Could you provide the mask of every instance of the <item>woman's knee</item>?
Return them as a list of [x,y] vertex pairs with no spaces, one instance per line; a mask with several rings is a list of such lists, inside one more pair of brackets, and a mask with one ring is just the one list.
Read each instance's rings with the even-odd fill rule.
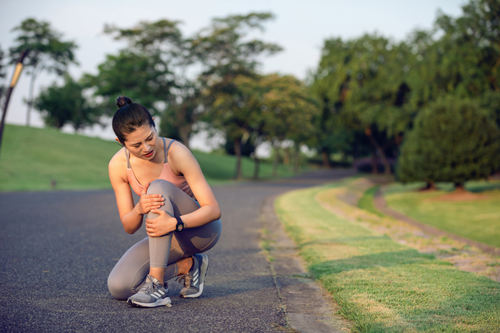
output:
[[172,183],[162,179],[156,179],[150,183],[147,190],[147,194],[163,194],[161,195],[167,196],[172,193],[177,187],[173,184]]
[[133,294],[132,287],[123,279],[119,276],[115,274],[112,272],[108,277],[107,283],[108,289],[113,298],[121,300],[122,299],[126,299]]

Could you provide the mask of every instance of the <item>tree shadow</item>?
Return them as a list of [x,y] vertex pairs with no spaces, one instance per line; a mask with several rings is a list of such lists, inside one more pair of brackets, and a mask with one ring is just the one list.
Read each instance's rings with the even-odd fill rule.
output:
[[325,244],[345,244],[354,242],[373,241],[377,241],[390,240],[390,237],[386,235],[380,236],[369,236],[347,237],[336,238],[322,239],[317,239],[301,243],[296,246],[300,249],[310,245]]
[[384,252],[373,254],[352,257],[344,259],[326,261],[311,265],[309,268],[315,277],[320,278],[324,275],[331,274],[335,274],[347,271],[377,267],[388,267],[402,265],[406,265],[418,263],[422,263],[430,259],[435,259],[434,255],[421,253],[416,250],[408,249],[408,250],[389,252]]

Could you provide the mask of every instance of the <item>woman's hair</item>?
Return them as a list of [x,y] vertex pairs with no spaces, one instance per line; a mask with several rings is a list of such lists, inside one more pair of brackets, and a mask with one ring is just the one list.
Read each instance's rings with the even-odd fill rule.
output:
[[125,135],[135,131],[136,128],[148,123],[153,129],[155,125],[151,115],[145,107],[137,103],[133,103],[131,99],[125,96],[121,96],[117,98],[116,103],[119,109],[115,113],[112,120],[112,125],[114,132],[121,143],[124,144],[125,140]]

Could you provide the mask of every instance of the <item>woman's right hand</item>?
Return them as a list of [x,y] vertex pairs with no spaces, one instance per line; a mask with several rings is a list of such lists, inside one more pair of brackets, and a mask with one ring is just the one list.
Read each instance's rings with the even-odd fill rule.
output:
[[157,209],[164,205],[164,199],[162,195],[160,194],[146,194],[146,188],[145,188],[142,193],[140,197],[140,199],[136,206],[133,208],[140,214],[145,214],[149,213],[152,209]]

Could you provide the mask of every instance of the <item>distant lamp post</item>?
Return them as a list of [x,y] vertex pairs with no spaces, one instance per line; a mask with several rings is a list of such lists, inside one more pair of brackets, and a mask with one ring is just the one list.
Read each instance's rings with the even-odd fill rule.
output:
[[1,147],[3,134],[6,116],[8,106],[12,92],[19,78],[23,68],[23,62],[25,58],[28,54],[30,50],[25,50],[20,56],[17,61],[13,76],[12,77],[10,85],[7,91],[0,125],[0,149]]

